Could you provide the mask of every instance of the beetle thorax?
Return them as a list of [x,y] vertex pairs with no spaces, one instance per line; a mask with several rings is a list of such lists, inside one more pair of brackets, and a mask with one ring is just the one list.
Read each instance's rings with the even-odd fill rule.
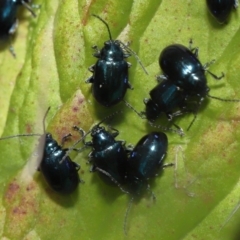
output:
[[95,126],[92,131],[92,135],[91,133],[92,138],[93,148],[98,151],[100,151],[104,150],[115,142],[115,141],[111,134],[107,131],[106,131],[104,127]]
[[110,61],[122,61],[124,58],[124,54],[122,49],[119,43],[115,41],[110,40],[104,43],[104,47],[101,50],[101,57],[99,57],[103,60]]
[[48,154],[50,154],[55,151],[56,151],[58,147],[58,143],[53,139],[51,134],[47,133],[46,135],[45,142],[45,147],[44,151]]

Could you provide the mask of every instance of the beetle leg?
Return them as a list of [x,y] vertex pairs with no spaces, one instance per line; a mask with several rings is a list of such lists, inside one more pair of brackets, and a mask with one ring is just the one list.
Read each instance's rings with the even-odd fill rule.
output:
[[129,153],[133,151],[134,147],[134,145],[130,144],[129,143],[126,147],[126,152]]
[[157,75],[156,78],[157,82],[160,83],[164,80],[168,80],[168,77],[165,75]]
[[224,77],[224,73],[222,72],[221,76],[218,76],[214,74],[208,70],[204,70],[207,71],[214,79],[218,80],[222,79]]
[[213,64],[215,63],[215,59],[211,60],[211,61],[206,63],[203,65],[203,69],[206,70]]
[[128,88],[132,90],[134,89],[130,83],[131,82],[127,82]]
[[180,116],[188,112],[189,111],[184,111],[178,110],[180,111],[177,111],[173,113],[168,113],[166,114],[168,119],[168,121],[172,121],[175,117]]
[[124,140],[119,140],[118,143],[119,141],[122,145],[123,146],[125,147],[126,141]]
[[[92,76],[88,78],[85,82],[86,83],[93,83],[94,81],[94,77]],[[89,67],[88,70],[93,73],[94,71],[95,65],[93,65]]]
[[9,30],[8,34],[11,35],[15,33],[18,26],[18,20],[16,20],[13,24]]
[[92,65],[87,69],[91,72],[94,72],[95,66],[96,65]]
[[61,148],[64,144],[72,135],[71,133],[70,133],[66,135],[62,138],[61,143]]
[[107,126],[108,130],[113,131],[111,134],[114,138],[118,136],[119,135],[119,131],[111,126],[109,125]]
[[174,163],[166,163],[162,165],[162,168],[165,169],[167,167],[171,167],[175,165]]
[[93,56],[97,58],[100,58],[100,52],[97,52],[93,53]]
[[195,56],[197,58],[198,58],[199,48],[198,47],[191,49],[191,50]]
[[26,9],[30,11],[33,17],[36,17],[36,15],[33,10],[31,6],[29,5],[28,4],[25,0],[22,0],[21,3]]
[[91,161],[91,160],[93,157],[93,152],[90,152],[88,156],[90,158],[89,161],[90,163]]
[[124,45],[129,48],[130,44],[131,45],[130,41],[129,41]]
[[198,57],[198,51],[199,51],[198,47],[192,48],[193,41],[191,38],[189,41],[189,50],[194,54],[197,59]]
[[235,0],[234,5],[235,10],[238,6],[239,5],[238,0]]
[[85,141],[84,135],[86,134],[84,130],[81,128],[77,126],[73,126],[73,128],[72,126],[73,130],[78,131],[81,136],[81,139],[78,141],[81,141],[82,140],[84,144],[84,146],[85,144],[86,146]]
[[9,50],[11,54],[12,54],[14,58],[16,58],[16,54],[12,45],[10,45]]
[[96,166],[93,165],[91,166],[89,171],[91,172],[95,172],[96,170]]
[[126,58],[130,57],[132,55],[129,53],[124,53],[123,57]]
[[151,191],[150,186],[151,185],[147,184],[147,192],[148,190],[151,194],[154,201],[156,200],[156,196],[152,190]]
[[126,141],[125,140],[121,140],[119,141],[125,149],[126,152],[129,153],[134,149],[134,145],[130,144],[129,143],[126,147],[125,144],[126,146]]
[[93,51],[94,50],[93,56],[97,58],[100,58],[100,55],[101,53],[99,49],[95,44],[94,46],[92,46]]
[[145,105],[149,102],[150,99],[146,98],[144,98],[143,101]]
[[100,51],[97,45],[93,45],[92,48],[94,50],[100,52]]
[[[8,33],[9,35],[13,35],[15,33],[18,26],[18,21],[17,19],[11,27]],[[15,59],[16,57],[16,55],[13,47],[11,43],[10,44],[9,50],[11,54],[12,54]]]
[[80,169],[80,165],[75,162],[71,162],[75,165],[75,168],[78,172]]
[[213,64],[215,61],[215,59],[211,60],[211,61],[206,63],[206,64],[203,65],[203,70],[208,72],[212,77],[218,80],[222,79],[224,77],[224,73],[222,71],[222,75],[220,76],[219,77],[214,74],[208,70],[209,66]]
[[92,76],[86,80],[85,83],[93,83],[94,81],[94,77]]
[[94,144],[90,141],[88,142],[83,143],[87,146],[88,146],[92,147],[93,145]]

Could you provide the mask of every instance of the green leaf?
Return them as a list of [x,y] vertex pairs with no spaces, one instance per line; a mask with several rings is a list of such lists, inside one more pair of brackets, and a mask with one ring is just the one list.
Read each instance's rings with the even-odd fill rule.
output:
[[[32,132],[43,133],[43,117],[48,107],[52,107],[46,121],[47,129],[59,143],[64,135],[72,132],[73,136],[67,147],[79,138],[78,133],[73,132],[71,126],[78,125],[87,131],[95,121],[97,122],[120,108],[125,113],[110,123],[120,131],[119,138],[135,145],[141,137],[153,129],[122,104],[110,109],[104,108],[95,102],[91,94],[90,86],[84,83],[91,74],[87,69],[97,61],[92,55],[91,45],[103,46],[103,42],[109,39],[106,27],[97,19],[90,15],[94,13],[104,18],[109,24],[113,38],[132,43],[131,47],[139,56],[149,73],[147,77],[133,57],[128,59],[132,65],[129,78],[134,87],[133,91],[128,91],[125,98],[139,111],[144,110],[143,99],[156,84],[155,76],[160,73],[158,59],[161,50],[169,44],[179,43],[187,46],[190,38],[194,40],[194,45],[199,47],[199,58],[203,64],[215,58],[215,62],[209,70],[217,75],[225,73],[224,79],[217,81],[207,76],[211,95],[228,99],[239,98],[240,34],[238,17],[239,9],[232,12],[229,24],[219,25],[209,14],[204,1],[166,0],[130,1],[108,0],[90,1],[42,0],[37,18],[33,19],[27,11],[23,11],[17,34],[13,44],[18,58],[14,60],[7,50],[1,51],[0,60],[0,97],[1,107],[0,130],[3,136]],[[130,199],[117,188],[107,186],[99,179],[97,174],[91,174],[87,162],[87,151],[77,155],[71,155],[72,159],[81,165],[80,175],[86,184],[80,184],[78,191],[70,196],[60,196],[51,190],[39,172],[35,172],[35,162],[39,153],[38,139],[33,137],[1,141],[0,181],[2,185],[0,207],[0,235],[6,239],[161,239],[223,239],[239,239],[240,210],[227,220],[239,201],[239,180],[240,164],[239,157],[240,129],[239,122],[240,116],[239,103],[222,102],[212,99],[206,99],[191,130],[182,138],[175,134],[168,133],[169,147],[166,162],[178,162],[177,166],[166,170],[151,183],[152,189],[158,199],[154,202],[148,194],[138,201],[134,202],[127,220],[128,235],[124,236],[123,227],[125,212]],[[176,123],[186,130],[193,117],[191,114],[178,119]]]

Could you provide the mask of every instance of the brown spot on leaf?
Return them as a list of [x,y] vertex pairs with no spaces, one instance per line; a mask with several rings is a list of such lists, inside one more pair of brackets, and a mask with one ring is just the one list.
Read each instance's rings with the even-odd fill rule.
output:
[[75,106],[74,105],[72,109],[73,111],[74,112],[78,112],[79,108]]
[[29,123],[27,123],[25,127],[26,131],[26,133],[32,133],[32,125]]
[[[5,195],[5,199],[6,216],[6,220],[5,224],[6,228],[5,234],[9,236],[10,240],[14,237],[16,239],[21,239],[22,233],[29,228],[32,224],[32,220],[38,213],[39,206],[38,201],[37,190],[36,183],[33,181],[25,183],[17,176],[8,186]],[[19,186],[18,182],[21,184]]]
[[16,194],[17,196],[18,190],[19,192],[20,187],[14,178],[14,181],[11,183],[9,185],[5,194],[5,198],[6,198],[8,202],[11,202],[14,198]]
[[78,98],[78,104],[81,105],[84,101],[86,99],[79,97]]

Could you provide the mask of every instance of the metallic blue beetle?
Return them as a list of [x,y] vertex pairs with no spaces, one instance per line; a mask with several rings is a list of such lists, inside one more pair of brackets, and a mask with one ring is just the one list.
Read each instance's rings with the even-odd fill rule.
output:
[[168,164],[164,166],[163,161],[166,155],[168,146],[168,140],[166,134],[159,132],[151,132],[141,138],[133,149],[130,153],[127,161],[126,176],[126,180],[127,188],[131,194],[135,195],[139,195],[144,190],[148,187],[148,180],[157,176],[158,172],[165,167],[170,165]]
[[106,130],[103,126],[100,126],[101,122],[92,128],[90,132],[91,132],[92,141],[88,142],[85,142],[85,146],[91,146],[93,151],[89,154],[89,162],[92,163],[91,171],[97,171],[102,179],[107,183],[110,184],[116,183],[120,187],[122,191],[124,191],[121,187],[125,182],[126,169],[127,159],[127,152],[124,141],[116,141],[115,139],[119,133],[115,128],[111,128],[111,132]]
[[[55,191],[61,194],[70,194],[75,191],[80,181],[81,181],[78,174],[80,167],[77,163],[73,162],[68,155],[68,149],[63,149],[62,146],[64,142],[71,134],[66,135],[62,140],[62,144],[60,146],[53,138],[51,134],[45,132],[45,119],[50,109],[49,107],[44,117],[43,124],[44,134],[35,133],[29,134],[21,134],[10,136],[0,138],[0,140],[11,139],[9,138],[25,137],[36,136],[40,137],[40,144],[43,140],[43,146],[39,145],[42,149],[38,150],[43,152],[38,154],[41,158],[39,162],[38,170],[42,173],[46,181],[51,188]],[[80,131],[82,135],[84,135],[84,131]],[[71,150],[77,150],[79,149],[71,148]]]
[[216,18],[219,23],[225,23],[227,20],[232,10],[233,9],[238,7],[238,1],[236,0],[206,0],[208,8],[211,14]]
[[93,16],[97,18],[103,22],[106,26],[108,30],[110,40],[106,41],[102,49],[100,50],[95,46],[93,47],[95,51],[94,56],[100,59],[92,66],[88,69],[94,74],[90,78],[86,80],[86,83],[92,83],[92,93],[97,102],[106,107],[110,107],[122,101],[125,95],[128,88],[133,89],[128,79],[128,68],[132,65],[124,60],[133,54],[137,59],[146,73],[147,73],[136,54],[120,41],[118,40],[113,40],[111,34],[108,24],[104,20],[98,16],[93,14]]
[[51,188],[55,191],[61,194],[70,194],[75,191],[80,181],[79,174],[78,176],[78,171],[80,167],[77,163],[73,162],[67,154],[68,149],[64,149],[55,141],[50,133],[45,133],[45,142],[42,159],[40,163],[39,168],[40,172],[44,175],[44,177]]
[[151,99],[145,99],[144,102],[146,106],[146,115],[149,120],[155,120],[160,115],[161,111],[167,115],[168,120],[171,120],[175,117],[187,113],[194,113],[195,117],[189,126],[188,129],[190,128],[195,119],[200,106],[206,97],[208,97],[227,102],[239,102],[240,100],[236,99],[225,99],[209,95],[210,88],[207,85],[207,80],[205,74],[207,72],[216,79],[220,80],[224,76],[223,72],[219,77],[209,71],[208,67],[214,62],[212,61],[203,65],[198,59],[198,48],[191,48],[191,40],[190,43],[190,49],[180,44],[175,44],[165,47],[159,56],[159,64],[164,74],[159,76],[157,79],[163,81],[150,92]]

